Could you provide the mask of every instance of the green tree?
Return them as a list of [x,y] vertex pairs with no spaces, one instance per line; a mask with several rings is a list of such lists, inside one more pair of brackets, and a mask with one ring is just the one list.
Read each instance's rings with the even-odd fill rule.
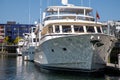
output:
[[4,39],[4,43],[8,43],[9,41],[9,37],[7,35]]
[[18,43],[21,38],[22,40],[22,38],[18,36],[19,37],[16,37],[15,41],[14,39],[14,44],[17,44]]

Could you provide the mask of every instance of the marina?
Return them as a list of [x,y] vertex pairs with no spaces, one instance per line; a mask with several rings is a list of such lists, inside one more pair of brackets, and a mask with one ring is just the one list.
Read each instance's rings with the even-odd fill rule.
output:
[[28,9],[29,15],[29,24],[20,24],[13,21],[8,21],[7,24],[0,24],[0,76],[0,80],[120,80],[120,22],[119,20],[107,21],[103,22],[99,19],[101,19],[101,17],[96,9],[96,12],[90,2],[90,0],[88,2],[89,6],[84,6],[82,0],[81,1],[81,5],[76,5],[71,2],[68,0],[60,0],[62,4],[54,4],[50,5],[48,0],[47,7],[43,9],[45,10],[40,9],[42,8],[42,0],[40,0],[39,18],[41,18],[39,20],[34,22],[34,24],[30,24],[31,22],[31,6],[31,1],[29,0],[28,7],[30,8]]

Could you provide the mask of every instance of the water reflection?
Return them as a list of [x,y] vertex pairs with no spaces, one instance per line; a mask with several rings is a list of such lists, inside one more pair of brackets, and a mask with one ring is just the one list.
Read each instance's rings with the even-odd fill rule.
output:
[[[0,80],[4,80],[12,78],[11,77],[16,75],[15,71],[14,67],[15,68],[13,65],[13,64],[16,65],[16,60],[15,62],[13,58],[7,59],[8,58],[4,58],[4,56],[1,56],[0,59]],[[11,66],[11,67],[10,68],[10,66]],[[13,72],[13,70],[14,70],[14,71]]]
[[42,70],[34,65],[34,63],[32,62],[27,61],[23,61],[21,56],[17,57],[10,57],[0,56],[0,80],[120,80],[120,78],[118,75],[117,77],[113,76],[104,75],[100,76],[101,75],[95,75],[95,74],[91,76],[92,75],[86,74],[77,73],[61,72],[52,72],[44,70]]

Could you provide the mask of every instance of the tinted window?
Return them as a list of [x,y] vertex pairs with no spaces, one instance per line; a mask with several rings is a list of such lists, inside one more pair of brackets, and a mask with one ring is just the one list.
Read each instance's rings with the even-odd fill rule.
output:
[[70,25],[66,25],[64,26],[63,24],[62,29],[62,31],[66,33],[71,32],[73,32],[71,30],[71,26]]
[[33,40],[33,42],[37,42],[35,41],[39,42],[39,38],[36,39],[35,37]]
[[77,25],[74,26],[74,31],[77,32],[84,32],[83,26]]
[[60,32],[59,25],[55,25],[55,32],[58,33]]
[[101,31],[100,27],[97,27],[97,32],[100,33],[101,33]]
[[95,26],[86,26],[87,33],[88,32],[94,33],[95,32],[94,27]]

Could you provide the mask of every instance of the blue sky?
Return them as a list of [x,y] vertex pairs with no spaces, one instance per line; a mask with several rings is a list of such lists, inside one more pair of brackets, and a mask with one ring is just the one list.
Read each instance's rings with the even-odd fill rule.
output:
[[[0,0],[0,23],[3,24],[1,23],[6,23],[8,21],[16,21],[16,23],[25,24],[34,24],[35,21],[39,20],[40,14],[40,0]],[[73,4],[79,6],[83,5],[84,6],[88,6],[92,7],[94,11],[94,16],[97,10],[97,13],[98,11],[100,17],[100,21],[116,20],[120,20],[120,0],[69,0],[67,1],[71,4]],[[47,6],[56,5],[61,5],[61,0],[41,0],[42,4],[41,5],[41,9],[44,10]],[[89,1],[90,1],[90,5],[89,6]],[[80,2],[82,1],[82,3]]]

